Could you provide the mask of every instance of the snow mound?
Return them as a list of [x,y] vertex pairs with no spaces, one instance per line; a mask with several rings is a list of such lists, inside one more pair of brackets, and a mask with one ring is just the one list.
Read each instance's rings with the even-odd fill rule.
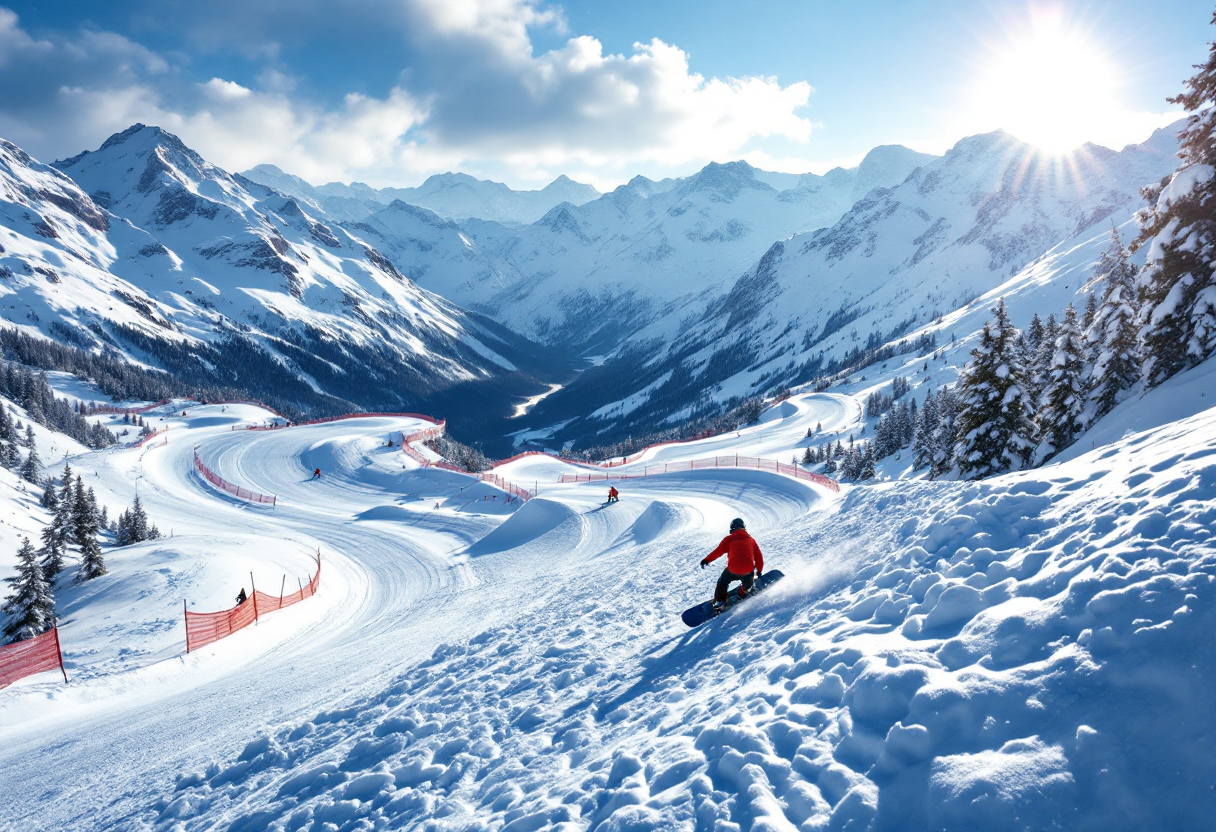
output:
[[536,544],[551,533],[562,531],[556,538],[581,538],[582,521],[577,512],[565,504],[542,498],[534,498],[523,505],[499,526],[467,549],[468,554],[476,556],[487,555]]
[[768,409],[762,414],[758,420],[759,423],[765,423],[784,419],[798,415],[799,410],[798,406],[792,401],[787,399]]
[[627,543],[638,545],[652,542],[662,536],[669,535],[692,524],[691,509],[680,505],[659,500],[655,500],[637,517],[627,531],[618,539],[618,543]]

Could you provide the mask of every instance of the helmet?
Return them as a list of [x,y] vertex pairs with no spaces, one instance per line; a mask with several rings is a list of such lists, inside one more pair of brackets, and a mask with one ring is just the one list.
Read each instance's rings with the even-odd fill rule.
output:
[[741,518],[736,518],[730,522],[730,530],[733,531],[739,529],[744,529],[746,528],[744,520]]

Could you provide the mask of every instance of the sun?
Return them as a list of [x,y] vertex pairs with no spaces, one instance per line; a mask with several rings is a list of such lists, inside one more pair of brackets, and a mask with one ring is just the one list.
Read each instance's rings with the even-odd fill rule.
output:
[[975,112],[985,122],[998,126],[1020,139],[1049,152],[1064,153],[1107,134],[1123,110],[1118,99],[1120,78],[1117,65],[1083,29],[1069,22],[1057,10],[1035,10],[1020,31],[1006,32],[1000,41],[989,45],[980,63],[973,90]]

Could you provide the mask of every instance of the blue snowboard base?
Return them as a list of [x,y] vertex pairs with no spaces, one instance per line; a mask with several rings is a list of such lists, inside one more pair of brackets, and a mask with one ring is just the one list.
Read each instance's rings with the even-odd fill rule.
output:
[[[740,602],[739,593],[740,587],[736,587],[728,592],[725,605],[720,612],[715,612],[712,605],[712,601],[707,601],[697,605],[683,612],[682,619],[685,624],[690,627],[695,627],[715,617]],[[769,570],[761,575],[754,581],[752,589],[747,597],[751,597],[785,576],[778,570]]]

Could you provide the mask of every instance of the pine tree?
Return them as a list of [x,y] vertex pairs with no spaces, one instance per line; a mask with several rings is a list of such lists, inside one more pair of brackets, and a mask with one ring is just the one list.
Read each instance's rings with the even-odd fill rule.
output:
[[1092,325],[1095,319],[1098,308],[1098,299],[1096,293],[1091,292],[1087,295],[1086,306],[1081,321],[1080,327],[1082,331],[1088,330]]
[[1055,350],[1055,343],[1058,333],[1058,326],[1054,313],[1049,315],[1047,322],[1042,326],[1039,338],[1033,354],[1023,365],[1027,370],[1027,385],[1032,401],[1038,401],[1047,385]]
[[805,448],[801,461],[801,464],[806,465],[810,465],[814,463],[814,458],[811,447],[809,446]]
[[40,500],[40,505],[44,508],[52,512],[57,509],[59,502],[58,494],[52,477],[48,475],[43,481],[43,494]]
[[87,581],[105,574],[106,570],[97,538],[99,526],[95,500],[90,500],[91,492],[86,492],[81,478],[77,475],[72,510],[72,518],[76,545],[80,548],[81,566],[77,576],[77,581]]
[[944,387],[939,391],[936,404],[937,410],[937,421],[932,438],[932,457],[930,461],[930,478],[935,478],[948,472],[954,467],[955,461],[954,451],[958,434],[957,419],[959,408],[958,395],[954,387]]
[[18,443],[15,436],[13,440],[5,443],[0,443],[0,464],[6,468],[11,470],[17,468],[21,463],[21,459],[18,450]]
[[859,449],[854,446],[848,449],[844,454],[839,466],[840,478],[847,481],[854,481],[860,472],[862,464],[861,455]]
[[835,453],[832,443],[828,443],[826,448],[824,466],[823,470],[825,474],[833,474],[837,472],[838,468],[838,464],[836,460],[839,454]]
[[1207,62],[1184,84],[1186,91],[1168,101],[1182,105],[1190,114],[1186,127],[1179,133],[1181,165],[1163,187],[1146,188],[1142,192],[1151,204],[1137,216],[1142,229],[1135,246],[1149,244],[1147,260],[1139,279],[1141,338],[1144,350],[1144,376],[1152,387],[1187,367],[1194,366],[1216,351],[1216,210],[1216,179],[1210,174],[1216,160],[1216,42],[1212,43]]
[[866,450],[862,455],[860,469],[856,479],[859,481],[874,479],[876,475],[874,456],[871,447],[867,446]]
[[116,534],[116,545],[124,546],[156,538],[159,534],[154,532],[154,527],[149,526],[147,515],[137,494],[131,509],[123,512],[117,521]]
[[1033,410],[1026,385],[1026,374],[1016,350],[1017,330],[1010,323],[1003,299],[993,308],[994,320],[985,324],[980,343],[972,352],[972,360],[962,370],[958,383],[960,402],[958,421],[958,438],[955,453],[960,471],[964,478],[977,479],[1024,466],[1034,450]]
[[23,442],[24,446],[28,449],[34,449],[36,445],[36,439],[31,425],[27,424]]
[[1082,415],[1087,402],[1086,373],[1084,350],[1075,307],[1070,304],[1058,329],[1053,360],[1046,387],[1042,394],[1037,415],[1039,435],[1043,438],[1038,453],[1039,459],[1045,459],[1058,453],[1070,445],[1083,428]]
[[52,517],[51,522],[42,529],[41,536],[42,544],[39,551],[44,578],[48,584],[53,584],[55,580],[64,569],[67,538],[64,533],[62,513],[58,512]]
[[938,416],[937,400],[931,389],[927,394],[914,422],[912,447],[913,451],[913,469],[917,470],[928,467],[931,463],[933,455],[933,434],[937,426]]
[[35,550],[27,537],[17,553],[17,575],[5,579],[12,587],[3,607],[3,612],[10,617],[4,629],[4,634],[9,643],[31,638],[49,630],[54,622],[54,598],[37,562]]
[[36,446],[30,445],[26,458],[20,470],[20,474],[23,479],[32,484],[37,484],[40,482],[39,478],[40,460],[38,455]]
[[1096,270],[1106,283],[1103,298],[1092,324],[1085,334],[1092,356],[1090,403],[1084,421],[1090,424],[1105,415],[1120,401],[1122,393],[1132,387],[1140,378],[1141,364],[1136,321],[1138,317],[1135,272],[1116,229],[1112,227],[1110,245],[1100,260]]
[[115,533],[115,545],[121,547],[129,545],[133,543],[131,531],[131,518],[129,509],[121,513],[116,522]]

